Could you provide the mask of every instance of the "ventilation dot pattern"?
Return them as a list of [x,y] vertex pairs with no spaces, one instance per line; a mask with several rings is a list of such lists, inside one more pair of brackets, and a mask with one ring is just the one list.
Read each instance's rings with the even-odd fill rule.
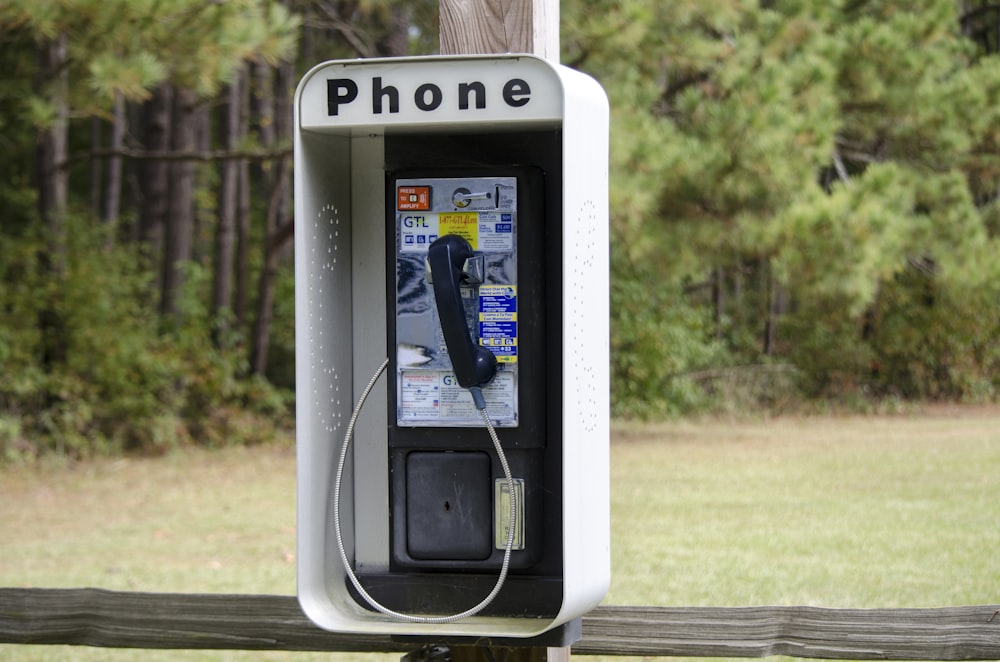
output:
[[[572,227],[576,230],[573,240],[573,272],[570,281],[572,288],[567,320],[571,326],[571,347],[587,347],[586,337],[594,331],[581,323],[581,314],[588,307],[587,294],[584,284],[593,282],[592,272],[595,267],[595,256],[600,248],[598,244],[599,220],[596,203],[590,199],[582,202],[574,214],[569,217],[573,219]],[[598,403],[607,396],[597,392],[595,367],[584,357],[580,357],[573,371],[577,378],[571,387],[573,401],[579,414],[581,426],[586,433],[597,432],[599,419],[597,412],[601,410]]]
[[340,245],[341,220],[338,208],[333,204],[325,204],[317,214],[310,251],[310,274],[315,276],[308,279],[308,330],[312,341],[310,345],[310,362],[314,368],[311,387],[312,407],[318,418],[318,430],[331,439],[337,436],[344,424],[343,417],[341,379],[334,358],[333,344],[336,339],[328,336],[334,320],[326,316],[334,314],[330,302],[335,289],[335,276],[338,266],[338,259],[342,260]]

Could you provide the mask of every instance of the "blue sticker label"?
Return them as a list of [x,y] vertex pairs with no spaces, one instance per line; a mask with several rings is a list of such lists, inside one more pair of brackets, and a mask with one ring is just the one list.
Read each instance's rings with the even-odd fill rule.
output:
[[515,363],[517,359],[517,302],[516,285],[481,285],[479,292],[479,306],[478,325],[480,344],[489,348],[499,363]]

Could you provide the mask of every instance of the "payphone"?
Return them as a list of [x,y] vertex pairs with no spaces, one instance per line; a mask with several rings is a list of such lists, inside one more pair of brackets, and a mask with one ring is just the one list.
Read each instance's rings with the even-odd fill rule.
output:
[[565,625],[598,603],[609,580],[607,254],[607,101],[596,82],[581,74],[530,56],[473,56],[327,62],[308,73],[297,90],[295,137],[299,599],[307,615],[324,628],[340,631],[528,638]]
[[[540,215],[543,210],[530,197],[541,194],[541,186],[527,186],[528,173],[508,176],[472,176],[467,172],[460,176],[390,176],[389,191],[395,206],[386,215],[394,221],[390,234],[394,257],[389,266],[390,365],[394,383],[390,397],[390,414],[396,414],[388,439],[396,492],[406,493],[405,510],[398,508],[393,519],[393,561],[401,567],[474,567],[495,564],[508,536],[510,493],[514,490],[515,567],[538,555],[539,543],[525,547],[525,474],[534,477],[529,493],[542,488],[536,466],[543,458],[526,458],[520,476],[508,483],[500,472],[499,458],[491,459],[479,443],[469,442],[467,428],[481,427],[483,411],[495,427],[519,429],[520,394],[519,328],[529,333],[530,343],[545,343],[538,333],[542,316],[540,287],[528,277],[531,261],[518,268],[518,253],[531,251],[538,238],[527,228],[520,233],[520,213]],[[544,383],[528,366],[527,396],[537,397]],[[433,439],[417,428],[434,427]],[[536,408],[527,407],[525,414],[538,416]],[[520,273],[527,281],[519,292]]]

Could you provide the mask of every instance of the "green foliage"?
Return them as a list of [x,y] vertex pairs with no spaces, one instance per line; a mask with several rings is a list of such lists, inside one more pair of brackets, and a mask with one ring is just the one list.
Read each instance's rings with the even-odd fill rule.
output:
[[764,243],[776,255],[774,264],[779,277],[798,298],[815,297],[834,300],[844,306],[851,317],[857,316],[872,302],[880,280],[890,277],[905,265],[905,257],[913,248],[909,241],[915,236],[926,234],[919,225],[927,219],[911,215],[914,204],[912,187],[907,185],[905,173],[892,164],[874,166],[852,186],[838,186],[829,196],[814,188],[810,198],[798,200],[784,209],[767,230],[771,234]]
[[706,407],[708,403],[707,393],[689,374],[724,359],[723,347],[710,338],[709,320],[705,312],[686,304],[679,292],[672,292],[659,285],[660,275],[653,266],[637,267],[626,262],[624,257],[616,256],[611,292],[612,311],[611,330],[613,360],[611,378],[612,411],[615,416],[650,418],[674,415]]
[[285,270],[279,273],[276,284],[274,316],[271,332],[266,373],[269,381],[280,388],[295,389],[295,291],[294,275],[292,270]]
[[[62,33],[69,33],[69,64],[74,82],[74,106],[101,113],[104,104],[118,94],[129,100],[138,101],[147,99],[155,85],[168,80],[206,97],[213,94],[232,77],[235,68],[245,60],[259,58],[272,64],[294,54],[301,20],[281,3],[268,0],[232,0],[208,3],[197,0],[102,0],[97,2],[39,3],[28,0],[10,0],[0,12],[0,30],[25,29],[39,38],[51,39]],[[43,121],[45,108],[40,100],[29,100],[34,115]]]
[[[997,366],[994,354],[998,233],[996,197],[1000,189],[999,66],[960,34],[960,4],[945,0],[832,3],[815,1],[666,3],[638,0],[586,2],[564,2],[564,57],[602,79],[612,99],[612,220],[617,253],[635,264],[658,263],[658,277],[616,270],[614,290],[616,332],[630,334],[615,343],[614,372],[620,395],[660,398],[648,410],[672,411],[679,401],[670,392],[648,388],[647,355],[659,366],[671,362],[655,343],[635,343],[636,328],[673,327],[678,309],[694,314],[702,337],[720,336],[726,349],[705,357],[702,374],[738,374],[732,366],[787,366],[806,395],[850,401],[884,397],[982,399],[996,398]],[[682,285],[709,282],[717,291],[712,297],[688,298]],[[641,314],[637,304],[644,289],[652,306]],[[634,395],[621,383],[636,378]],[[687,353],[681,342],[677,360],[684,364]],[[737,397],[715,389],[719,401]]]
[[[217,351],[210,341],[212,322],[203,303],[204,270],[192,264],[177,326],[165,331],[151,301],[155,277],[134,249],[107,247],[104,230],[85,219],[73,217],[68,231],[70,261],[60,282],[43,282],[36,267],[37,238],[0,236],[0,246],[7,257],[0,270],[0,370],[6,377],[0,384],[0,410],[17,417],[19,424],[14,433],[8,424],[0,437],[2,455],[23,454],[27,438],[32,453],[51,451],[81,456],[120,451],[162,452],[165,448],[195,440],[212,445],[266,441],[280,428],[290,424],[289,396],[260,379],[244,379],[245,358],[240,351]],[[45,369],[38,361],[41,340],[36,321],[41,311],[57,306],[64,320],[65,363]]]
[[844,310],[852,305],[847,299],[830,296],[803,301],[794,312],[781,317],[778,336],[787,339],[781,353],[801,371],[800,387],[807,398],[836,398],[850,406],[871,395],[871,376],[874,360],[871,348],[861,337],[861,324],[855,318],[844,315]]
[[[113,99],[125,99],[129,147],[142,139],[138,103],[148,99],[152,89],[165,81],[210,99],[248,59],[271,64],[295,54],[301,19],[276,0],[241,0],[219,3],[167,0],[38,3],[14,0],[0,5],[0,31],[7,45],[0,57],[5,76],[0,92],[0,206],[5,212],[0,241],[0,375],[0,457],[14,458],[51,451],[77,455],[123,451],[157,452],[188,440],[213,445],[266,440],[290,424],[289,393],[247,373],[247,345],[235,341],[216,351],[211,332],[220,327],[209,311],[205,270],[199,263],[188,265],[190,280],[181,294],[180,312],[166,328],[157,308],[159,266],[146,261],[147,246],[127,241],[133,210],[125,210],[115,223],[102,224],[78,211],[88,204],[100,206],[104,160],[81,161],[78,150],[97,147],[90,118],[108,118]],[[40,222],[33,166],[39,136],[61,112],[71,116],[69,210],[47,225]],[[69,106],[57,108],[37,73],[39,44],[66,35],[68,99],[54,99]],[[196,196],[201,244],[209,244],[214,222],[215,164],[199,167]],[[126,161],[125,206],[144,191],[144,168]],[[58,268],[42,268],[54,235],[59,237],[60,252]]]
[[[798,396],[866,405],[877,398],[997,399],[1000,380],[1000,289],[1000,55],[983,53],[960,32],[960,4],[950,0],[830,2],[815,0],[664,2],[656,0],[563,0],[563,61],[592,73],[606,86],[612,101],[611,171],[613,410],[617,416],[656,417],[695,411],[778,407]],[[278,0],[124,0],[60,2],[9,1],[0,5],[4,83],[0,90],[0,206],[5,212],[0,234],[0,449],[9,457],[50,449],[76,454],[133,449],[152,452],[193,438],[214,445],[265,438],[288,417],[288,391],[294,383],[293,277],[289,269],[279,274],[267,374],[273,382],[246,376],[246,325],[214,317],[209,308],[209,268],[203,262],[215,228],[219,179],[214,163],[197,167],[195,262],[188,264],[176,315],[166,323],[156,310],[156,271],[137,244],[117,245],[128,233],[128,215],[114,238],[80,214],[68,218],[66,270],[43,275],[38,256],[51,241],[38,218],[32,168],[38,131],[70,111],[70,209],[82,209],[101,162],[78,157],[91,145],[89,118],[109,118],[112,100],[125,99],[130,123],[141,115],[138,106],[162,82],[193,91],[209,106],[239,66],[294,58],[303,21]],[[327,29],[311,29],[309,52],[329,58],[399,52],[401,20],[410,22],[402,46],[419,53],[436,49],[435,2],[361,0],[353,3],[291,4]],[[37,74],[39,43],[68,35],[69,108],[58,108]],[[264,198],[252,196],[250,279],[260,267]],[[46,359],[54,338],[66,360]],[[212,335],[222,330],[230,334],[216,351]],[[129,146],[141,129],[129,124]]]
[[1000,335],[1000,288],[994,283],[982,287],[954,289],[925,271],[909,269],[883,288],[870,336],[873,359],[872,386],[883,393],[889,393],[912,399],[954,399],[978,402],[995,400],[1000,389],[1000,345],[995,341]]
[[112,99],[116,93],[121,93],[126,99],[141,100],[148,98],[150,89],[167,78],[167,73],[162,63],[148,52],[140,52],[124,57],[120,54],[112,52],[104,52],[98,54],[89,61],[88,70],[94,91],[103,98]]

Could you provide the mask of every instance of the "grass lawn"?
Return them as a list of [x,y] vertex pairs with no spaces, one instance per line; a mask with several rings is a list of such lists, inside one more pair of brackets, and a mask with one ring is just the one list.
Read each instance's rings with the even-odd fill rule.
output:
[[[711,605],[807,604],[838,607],[919,607],[1000,603],[1000,409],[957,409],[916,416],[782,419],[750,422],[692,421],[650,426],[616,426],[612,449],[613,581],[608,604]],[[293,594],[295,573],[294,450],[288,445],[249,449],[183,450],[163,458],[104,460],[68,466],[53,461],[32,469],[0,469],[0,586],[70,587],[93,586],[122,590]],[[63,647],[0,647],[0,658],[15,660],[89,660],[398,659],[399,655],[371,656],[331,654],[109,650]]]

